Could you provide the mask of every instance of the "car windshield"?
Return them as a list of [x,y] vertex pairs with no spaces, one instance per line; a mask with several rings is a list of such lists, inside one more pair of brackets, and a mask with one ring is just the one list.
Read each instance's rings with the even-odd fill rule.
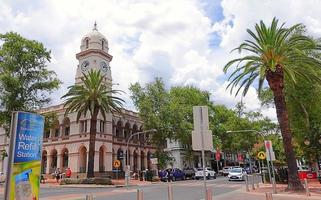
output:
[[197,171],[203,171],[203,168],[198,168]]
[[[305,166],[301,166],[301,170],[309,170],[309,167]],[[299,168],[299,170],[300,170],[300,169]]]
[[237,168],[233,169],[229,172],[234,173],[241,173],[242,171],[242,169],[240,168]]

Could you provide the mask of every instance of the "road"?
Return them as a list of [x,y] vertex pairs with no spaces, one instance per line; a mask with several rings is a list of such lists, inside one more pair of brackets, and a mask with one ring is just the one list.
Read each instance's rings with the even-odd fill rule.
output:
[[[131,186],[128,189],[124,188],[65,188],[61,187],[41,188],[40,199],[50,200],[65,199],[85,199],[85,194],[93,194],[95,200],[135,200],[138,187]],[[203,191],[203,182],[194,180],[187,180],[185,181],[179,181],[172,183],[174,199],[177,200],[198,200],[202,199],[204,195]],[[228,182],[225,177],[220,177],[215,180],[208,180],[207,183],[208,187],[212,188],[214,198],[216,196],[224,195],[235,192],[244,186],[244,182]],[[143,191],[144,195],[144,200],[167,200],[167,183],[157,183],[140,187]]]

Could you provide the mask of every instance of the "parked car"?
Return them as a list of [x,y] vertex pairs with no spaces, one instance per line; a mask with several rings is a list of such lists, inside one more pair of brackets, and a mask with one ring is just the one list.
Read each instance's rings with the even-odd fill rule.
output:
[[229,171],[233,168],[230,166],[227,166],[223,167],[223,168],[222,172],[223,176],[227,176],[229,173]]
[[240,168],[235,168],[231,169],[228,175],[228,179],[229,181],[234,180],[245,180],[246,171],[244,169]]
[[160,171],[159,173],[159,177],[161,181],[165,181],[166,182],[172,180],[172,181],[181,180],[185,180],[185,175],[183,171],[177,168],[171,169],[172,168],[168,168],[168,169]]
[[[207,167],[205,169],[205,175],[207,179],[213,178],[216,179],[216,172],[213,170]],[[195,179],[199,179],[204,177],[203,172],[203,168],[198,168],[196,172],[195,173]]]
[[185,173],[185,178],[187,178],[194,179],[195,177],[195,169],[193,168],[188,167],[184,169],[183,168],[184,175]]
[[317,179],[317,172],[308,166],[301,165],[303,166],[298,166],[298,175],[301,180],[304,180],[305,178],[310,179]]

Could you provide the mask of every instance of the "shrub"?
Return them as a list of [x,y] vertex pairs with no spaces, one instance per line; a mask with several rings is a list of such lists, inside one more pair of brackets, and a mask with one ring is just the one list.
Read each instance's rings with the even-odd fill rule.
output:
[[63,179],[60,181],[60,185],[75,184],[91,184],[108,185],[112,185],[111,179],[109,178],[95,177],[93,178],[89,178],[79,179],[71,178]]

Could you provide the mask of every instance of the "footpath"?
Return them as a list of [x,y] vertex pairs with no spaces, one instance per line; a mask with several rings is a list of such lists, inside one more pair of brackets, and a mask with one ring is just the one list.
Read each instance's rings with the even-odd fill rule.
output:
[[290,192],[286,191],[286,189],[287,185],[283,184],[277,184],[276,187],[276,194],[272,194],[272,199],[266,197],[266,193],[272,193],[273,191],[271,184],[264,184],[260,183],[258,189],[255,183],[255,187],[254,191],[250,185],[250,191],[246,192],[245,186],[241,189],[228,193],[221,195],[215,197],[215,194],[213,194],[213,200],[268,200],[321,200],[321,185],[318,181],[314,180],[316,181],[309,181],[308,185],[309,189],[309,197],[306,192]]

